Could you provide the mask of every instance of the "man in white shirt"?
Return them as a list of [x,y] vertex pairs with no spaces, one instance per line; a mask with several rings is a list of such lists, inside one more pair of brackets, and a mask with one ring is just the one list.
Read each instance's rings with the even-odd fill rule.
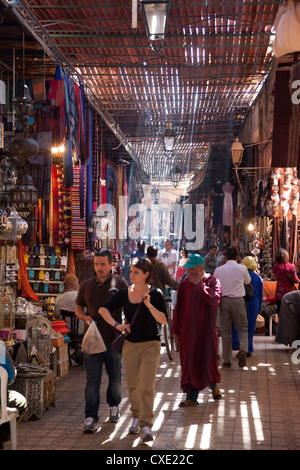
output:
[[176,268],[178,261],[178,255],[177,251],[173,249],[173,244],[171,240],[167,239],[164,243],[165,248],[161,250],[158,254],[157,259],[165,264],[168,269],[171,276],[173,276],[175,268]]
[[[75,312],[76,300],[78,294],[79,284],[78,279],[75,275],[67,274],[64,279],[64,293],[58,297],[55,305],[54,312],[54,319],[58,320],[62,319],[60,311],[63,310],[70,312]],[[79,322],[79,327],[78,334],[84,334],[84,323],[81,319]],[[71,329],[70,320],[67,320],[67,328]]]
[[220,326],[221,330],[224,367],[230,367],[232,358],[232,322],[237,330],[240,346],[240,350],[237,355],[240,367],[244,367],[246,363],[246,353],[248,346],[248,326],[246,306],[244,298],[245,294],[245,289],[244,284],[251,284],[251,279],[248,270],[244,265],[238,263],[238,253],[236,248],[232,247],[227,250],[227,262],[223,265],[215,269],[214,276],[220,280],[222,292],[222,298],[220,304]]

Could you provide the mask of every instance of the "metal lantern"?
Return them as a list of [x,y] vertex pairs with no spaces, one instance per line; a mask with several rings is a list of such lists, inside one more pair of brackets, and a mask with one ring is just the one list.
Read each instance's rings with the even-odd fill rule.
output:
[[180,181],[182,172],[181,173],[181,169],[177,166],[170,171],[170,173],[171,181],[176,184],[175,185]]
[[10,191],[10,205],[14,205],[17,211],[23,219],[27,218],[38,204],[38,198],[39,200],[38,192],[33,183],[32,177],[30,176],[28,172],[24,171],[18,177],[16,186]]
[[235,166],[240,165],[240,163],[241,163],[244,150],[244,148],[243,146],[237,137],[233,143],[231,149],[232,159]]
[[16,115],[18,122],[24,126],[29,120],[30,119],[29,114],[32,108],[33,102],[33,100],[30,95],[28,86],[27,85],[24,79],[17,95],[13,100],[15,109],[16,111]]
[[170,152],[172,152],[175,144],[176,137],[176,133],[174,129],[172,129],[172,125],[169,123],[168,123],[164,133],[163,135],[163,139],[164,143],[165,151]]
[[140,4],[146,28],[147,36],[149,41],[154,41],[158,40],[163,41],[166,36],[166,32],[167,20],[171,2],[171,0],[151,0],[141,0]]
[[19,137],[15,139],[14,140],[10,145],[10,151],[13,156],[19,158],[25,159],[29,158],[29,159],[37,155],[37,154],[39,150],[39,146],[37,142],[29,136],[28,136],[26,132],[25,131],[25,135],[23,137]]
[[153,188],[151,192],[152,199],[154,203],[155,204],[159,204],[159,200],[160,192],[158,188]]

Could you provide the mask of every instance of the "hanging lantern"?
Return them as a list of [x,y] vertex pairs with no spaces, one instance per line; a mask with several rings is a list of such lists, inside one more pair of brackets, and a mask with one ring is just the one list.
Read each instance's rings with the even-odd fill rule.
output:
[[30,117],[29,115],[32,108],[33,100],[30,95],[28,86],[27,85],[25,81],[26,80],[23,80],[22,85],[19,90],[16,97],[13,99],[16,112],[16,116],[19,123],[23,126],[29,121]]
[[26,170],[21,172],[21,176],[18,176],[17,183],[15,187],[10,191],[10,205],[14,205],[17,211],[23,219],[27,219],[37,204],[39,199],[38,192],[33,183],[32,178]]
[[236,141],[232,143],[231,151],[233,163],[236,166],[240,165],[240,163],[241,163],[244,150],[244,148],[243,146],[237,137],[235,140]]
[[159,204],[159,200],[160,192],[158,188],[153,188],[151,192],[151,196],[154,203],[155,204]]
[[176,137],[176,133],[173,128],[172,130],[172,125],[169,123],[168,123],[164,133],[163,135],[163,139],[164,143],[165,151],[170,152],[172,152],[175,144]]
[[176,184],[180,181],[182,172],[181,173],[181,169],[177,166],[170,171],[170,172],[171,181],[174,183],[176,188]]
[[140,3],[141,8],[146,28],[147,36],[149,41],[154,41],[158,40],[162,41],[165,40],[166,34],[167,20],[171,2],[171,0],[141,0]]
[[25,159],[29,158],[29,159],[37,155],[37,154],[39,150],[39,146],[37,142],[33,139],[28,136],[27,132],[26,131],[24,137],[19,137],[15,139],[14,140],[10,145],[10,151],[13,156],[19,158]]

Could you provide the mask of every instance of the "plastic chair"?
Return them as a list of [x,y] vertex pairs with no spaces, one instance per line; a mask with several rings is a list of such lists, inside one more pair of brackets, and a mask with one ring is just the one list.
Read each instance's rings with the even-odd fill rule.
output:
[[6,370],[1,365],[0,367],[1,392],[1,399],[0,408],[1,412],[0,417],[0,425],[5,424],[3,423],[10,422],[11,447],[12,451],[17,449],[17,418],[19,414],[17,408],[9,408],[7,405],[7,392],[8,374]]
[[61,310],[60,312],[63,319],[67,324],[67,318],[71,319],[70,320],[70,330],[68,334],[68,335],[70,339],[68,343],[68,347],[69,365],[72,366],[71,359],[71,350],[77,347],[77,350],[79,346],[80,347],[83,339],[83,335],[79,334],[79,320],[77,316],[76,318],[75,312],[65,311],[67,310]]

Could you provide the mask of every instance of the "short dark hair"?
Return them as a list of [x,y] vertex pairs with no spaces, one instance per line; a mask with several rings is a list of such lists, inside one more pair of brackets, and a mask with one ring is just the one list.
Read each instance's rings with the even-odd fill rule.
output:
[[145,258],[134,258],[131,265],[136,267],[138,269],[142,270],[142,271],[144,274],[148,272],[149,274],[147,280],[147,281],[149,284],[152,280],[153,269],[153,265],[151,261],[149,259]]
[[234,247],[229,247],[227,250],[227,260],[236,260],[236,259],[238,256],[238,252],[236,248]]
[[153,247],[154,246],[149,246],[147,249],[147,256],[150,258],[156,258],[157,256],[158,251],[157,248]]
[[113,261],[113,257],[111,253],[108,249],[100,249],[102,250],[95,251],[94,256],[101,257],[105,257],[105,255],[108,259],[109,264],[111,264]]

